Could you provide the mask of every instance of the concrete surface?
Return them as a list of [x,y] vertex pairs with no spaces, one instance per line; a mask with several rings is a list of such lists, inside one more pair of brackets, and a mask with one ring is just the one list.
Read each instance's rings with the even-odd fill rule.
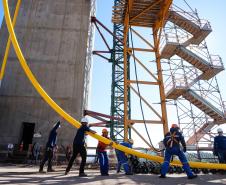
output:
[[[29,66],[40,83],[50,96],[64,109],[77,119],[80,119],[83,113],[83,109],[87,108],[91,65],[90,56],[90,52],[87,48],[91,47],[89,39],[92,34],[90,31],[91,0],[23,0],[21,6],[16,25],[15,30],[18,40]],[[35,123],[35,132],[41,132],[43,137],[38,142],[45,143],[51,127],[58,118],[57,114],[46,104],[35,90],[25,75],[20,65],[12,47],[11,47],[5,75],[0,88],[0,144],[15,143],[21,143],[21,138],[23,130],[23,122]],[[65,134],[59,135],[58,144],[71,143],[75,134],[75,129],[68,124],[62,125]],[[4,20],[0,30],[0,65],[3,58],[8,35],[7,29]],[[14,10],[17,0],[9,1],[11,11]]]
[[86,173],[90,176],[86,177],[78,177],[78,171],[73,170],[65,177],[64,172],[65,168],[56,168],[56,172],[43,174],[38,173],[38,167],[21,166],[9,165],[6,166],[0,165],[0,184],[10,185],[14,184],[33,185],[41,184],[66,185],[80,184],[89,185],[128,185],[132,184],[147,185],[145,184],[151,185],[155,185],[153,184],[160,185],[215,185],[226,184],[226,175],[210,175],[212,174],[204,175],[199,175],[197,179],[188,180],[184,174],[179,175],[177,174],[170,175],[165,179],[161,179],[156,175],[151,174],[145,175],[141,174],[132,176],[126,176],[123,174],[115,174],[115,171],[110,171],[110,176],[105,177],[101,177],[98,170],[86,170]]

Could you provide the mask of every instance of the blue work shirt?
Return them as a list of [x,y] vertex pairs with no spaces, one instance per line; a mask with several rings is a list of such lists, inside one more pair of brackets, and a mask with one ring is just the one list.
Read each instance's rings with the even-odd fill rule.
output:
[[[116,154],[118,159],[120,160],[124,159],[122,160],[127,159],[127,157],[123,151],[117,150],[116,149]],[[132,145],[130,143],[126,142],[122,142],[119,144],[129,148],[132,148]]]
[[48,140],[46,146],[48,148],[52,148],[56,146],[57,138],[57,129],[58,129],[60,125],[60,121],[58,121],[50,132]]
[[132,144],[131,144],[127,142],[121,142],[120,145],[127,146],[125,147],[132,148]]
[[75,136],[73,144],[76,145],[84,145],[85,141],[85,133],[86,131],[90,131],[90,128],[88,126],[84,125],[82,125],[77,131],[76,135]]
[[224,136],[216,136],[214,139],[214,152],[219,152],[226,151],[226,137]]

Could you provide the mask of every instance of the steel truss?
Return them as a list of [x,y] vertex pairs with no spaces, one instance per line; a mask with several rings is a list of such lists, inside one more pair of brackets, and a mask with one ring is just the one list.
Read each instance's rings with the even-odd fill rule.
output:
[[[128,80],[130,79],[130,68],[129,61],[130,57],[127,53],[125,59],[124,58],[124,43],[119,41],[119,40],[114,37],[113,38],[113,48],[111,53],[112,71],[112,78],[111,111],[111,116],[119,118],[121,121],[117,121],[112,120],[110,133],[111,138],[119,142],[124,140],[124,124],[123,119],[124,121],[124,116],[128,117],[125,119],[131,119],[130,89],[126,87],[124,85],[124,79],[125,77],[127,81]],[[123,24],[114,24],[113,29],[113,33],[122,41],[124,40],[124,30],[125,28]],[[125,6],[125,2],[123,2],[120,0],[115,0],[114,2],[114,6],[117,7],[121,6]],[[128,38],[128,36],[127,36],[125,45],[128,47],[129,43]],[[126,130],[129,134],[129,138],[131,138],[131,129]],[[124,75],[124,71],[126,71],[126,75]],[[124,64],[124,60],[126,64],[125,66]],[[124,100],[126,101],[124,106]],[[123,113],[126,111],[126,114]]]
[[[112,106],[112,114],[120,115],[123,120],[123,124],[120,125],[122,130],[124,130],[124,134],[122,138],[126,141],[130,135],[129,129],[131,129],[151,148],[150,141],[147,142],[143,136],[144,134],[139,133],[133,124],[145,123],[143,124],[159,124],[163,125],[164,134],[168,131],[165,96],[163,82],[159,48],[161,33],[169,7],[173,1],[151,0],[146,1],[138,0],[115,0],[115,5],[113,8],[113,16],[112,21],[114,24],[114,32],[119,35],[123,40],[123,44],[114,43],[113,51],[120,49],[120,53],[118,56],[120,60],[120,66],[118,66],[118,59],[114,58],[116,54],[113,54],[113,65]],[[139,108],[131,106],[135,96],[148,108],[150,112],[155,115],[155,119],[149,120],[144,117],[137,119],[132,118],[134,108],[137,112]],[[152,91],[153,95],[159,96],[160,109],[156,108],[140,90],[139,86],[141,85],[158,87],[158,93]],[[149,76],[146,79],[142,74],[140,79],[132,77],[131,67],[134,60],[134,68],[136,64],[141,67],[143,72],[147,72]],[[146,61],[154,61],[155,68],[149,68]],[[139,39],[145,47],[133,41],[132,36],[134,39]],[[119,126],[118,123],[112,125],[112,131]],[[121,105],[121,109],[116,110],[117,105]],[[149,37],[143,35],[143,32],[147,32]],[[149,58],[142,57],[142,55],[149,55]],[[120,73],[117,73],[116,68],[120,69]],[[117,77],[115,75],[119,76],[120,81],[117,81]],[[117,82],[120,82],[120,86],[118,86]],[[152,96],[150,91],[149,96]],[[121,89],[118,91],[115,89]],[[120,97],[120,99],[116,98]]]
[[[131,131],[133,131],[151,148],[150,141],[146,141],[144,134],[139,132],[135,125],[146,124],[159,124],[163,126],[164,134],[168,131],[166,108],[166,102],[164,90],[162,71],[160,60],[159,45],[163,26],[172,0],[154,0],[143,1],[141,0],[115,0],[115,5],[113,8],[113,16],[112,21],[114,24],[114,32],[110,34],[113,36],[113,49],[110,48],[99,28],[100,26],[110,33],[108,29],[95,18],[92,19],[105,44],[108,49],[107,51],[94,51],[93,53],[111,62],[112,62],[112,91],[111,116],[115,118],[110,125],[111,131],[111,138],[118,141],[124,140],[125,141],[131,137]],[[146,106],[149,110],[148,114],[153,115],[153,119],[147,119],[143,116],[136,119],[132,118],[132,112],[140,112],[139,107],[132,107],[132,94]],[[142,75],[137,78],[131,72],[131,66],[134,67],[138,65],[141,70],[141,73],[147,73],[145,77]],[[158,97],[158,105],[155,105],[148,99],[147,94],[150,97]],[[156,88],[155,90],[152,89],[146,94],[140,86],[146,86]],[[139,44],[131,41],[139,39]],[[105,55],[111,53],[111,58]],[[145,36],[143,34],[143,32],[149,33]],[[142,57],[143,55],[149,57]],[[152,63],[151,66],[148,64]]]

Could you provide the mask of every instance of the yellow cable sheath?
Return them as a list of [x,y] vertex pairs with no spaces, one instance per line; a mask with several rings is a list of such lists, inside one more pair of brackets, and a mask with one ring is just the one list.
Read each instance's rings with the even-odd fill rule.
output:
[[[72,117],[57,105],[48,95],[40,85],[32,73],[26,62],[24,57],[19,46],[17,39],[14,32],[8,6],[8,0],[2,0],[3,4],[6,22],[8,30],[9,31],[11,40],[20,63],[27,76],[35,88],[38,92],[43,98],[57,113],[74,126],[78,128],[79,128],[81,124]],[[114,143],[113,142],[113,147],[126,153],[134,155],[140,158],[145,158],[149,160],[157,161],[158,162],[162,162],[163,158],[158,156],[154,156],[147,154],[142,153],[118,144]],[[207,163],[195,162],[190,162],[191,167],[197,168],[218,169],[226,169],[226,165],[224,164]],[[106,144],[109,144],[111,141],[97,134],[88,133],[89,135]],[[171,165],[180,165],[182,164],[178,161],[174,161]]]
[[[10,35],[7,42],[7,44],[4,57],[0,73],[0,82],[3,78],[5,73],[5,70],[8,58],[10,48],[11,44]],[[16,22],[20,7],[21,3],[21,0],[18,0],[17,3],[13,19],[13,24],[12,22],[13,27],[15,26]]]

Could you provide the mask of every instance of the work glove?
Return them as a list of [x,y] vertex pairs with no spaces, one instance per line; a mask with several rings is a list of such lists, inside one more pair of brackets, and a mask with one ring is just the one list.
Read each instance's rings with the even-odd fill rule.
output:
[[114,143],[112,140],[109,144],[109,145],[111,148]]
[[185,154],[186,150],[186,147],[183,147],[183,151]]

